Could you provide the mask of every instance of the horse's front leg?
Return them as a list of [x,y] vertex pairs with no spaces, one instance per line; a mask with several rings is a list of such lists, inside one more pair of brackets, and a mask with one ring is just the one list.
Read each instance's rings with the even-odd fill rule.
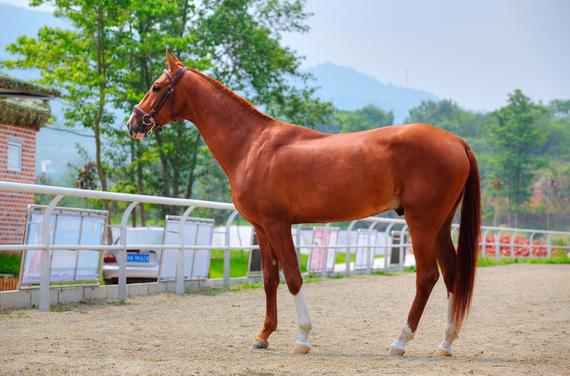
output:
[[291,226],[289,223],[275,222],[263,227],[272,248],[275,252],[283,269],[287,285],[290,292],[294,297],[296,309],[299,332],[293,353],[304,354],[309,352],[311,348],[310,343],[308,339],[309,333],[312,328],[310,317],[302,289],[303,280],[299,267],[295,248],[291,234]]
[[267,348],[269,344],[268,337],[276,330],[278,321],[277,314],[277,290],[279,283],[279,274],[278,261],[262,228],[256,226],[255,229],[258,239],[261,253],[264,283],[264,288],[266,296],[266,316],[262,330],[256,337],[252,347],[258,349]]

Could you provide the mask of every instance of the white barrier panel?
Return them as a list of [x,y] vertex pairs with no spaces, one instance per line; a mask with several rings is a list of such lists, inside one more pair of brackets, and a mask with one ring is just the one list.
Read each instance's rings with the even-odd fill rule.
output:
[[382,255],[386,258],[387,256],[388,260],[388,266],[390,263],[390,246],[392,242],[392,240],[390,236],[385,232],[378,232],[376,238],[376,255]]
[[[392,239],[385,233],[367,229],[358,229],[356,239],[355,263],[354,270],[361,270],[366,269],[369,264],[371,268],[374,268],[374,261],[376,257],[381,255],[385,257],[389,257],[388,253],[389,245]],[[370,258],[367,260],[367,255]]]
[[[51,241],[53,245],[92,245],[99,246],[103,244],[103,238],[108,216],[108,212],[95,210],[64,208],[55,208],[50,220]],[[89,282],[98,283],[100,275],[100,255],[98,251],[82,250],[78,251],[68,250],[54,250],[51,254],[50,282]],[[41,250],[28,250],[23,253],[20,277],[20,287],[28,287],[40,282],[40,268]],[[42,245],[41,228],[45,207],[33,205],[29,207],[25,239],[25,244],[32,245]]]
[[[374,247],[371,247],[375,242],[377,231],[373,230],[363,229],[358,229],[357,231],[354,269],[359,270],[366,269],[369,265],[372,266],[374,261],[375,255],[375,251]],[[367,256],[370,258],[367,261]]]
[[313,235],[314,228],[305,228],[300,227],[296,228],[292,228],[292,234],[295,246],[300,254],[310,254],[311,250],[310,246],[312,245]]
[[311,273],[318,273],[322,272],[326,259],[326,270],[334,273],[334,268],[336,256],[336,248],[328,248],[331,246],[336,246],[338,237],[339,228],[325,227],[314,227],[313,230],[312,244],[316,248],[312,248],[309,254],[307,271]]
[[[184,236],[184,244],[189,246],[198,245],[210,246],[212,242],[214,226],[214,222],[212,219],[192,218],[188,218],[185,223]],[[184,250],[184,275],[185,279],[207,279],[209,275],[211,253],[209,249],[203,249],[199,250]],[[162,252],[159,277],[160,280],[176,280],[176,268],[178,257],[178,249],[164,249]],[[166,216],[163,245],[176,245],[180,244],[179,232],[180,224],[180,217],[176,216]]]
[[345,255],[348,251],[348,245],[350,245],[351,251],[352,252],[354,252],[355,247],[357,238],[357,232],[355,231],[340,230],[339,233],[337,242],[339,246],[347,245],[347,247],[339,248],[337,248],[337,252],[345,253]]
[[[252,238],[253,228],[252,226],[238,225],[240,226],[231,226],[230,231],[230,246],[237,248],[245,246],[249,246]],[[226,248],[226,230],[225,226],[214,227],[214,233],[212,243],[213,246],[221,248]]]

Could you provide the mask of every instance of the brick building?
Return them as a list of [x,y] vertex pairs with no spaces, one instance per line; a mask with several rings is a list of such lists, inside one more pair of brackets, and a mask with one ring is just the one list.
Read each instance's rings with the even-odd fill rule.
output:
[[[6,76],[0,75],[0,180],[27,183],[35,183],[35,175],[36,135],[40,128],[46,124],[50,116],[50,108],[48,100],[58,95],[56,91],[50,90],[40,86]],[[34,194],[0,191],[0,244],[17,244],[22,242],[24,233],[27,205],[34,203]]]

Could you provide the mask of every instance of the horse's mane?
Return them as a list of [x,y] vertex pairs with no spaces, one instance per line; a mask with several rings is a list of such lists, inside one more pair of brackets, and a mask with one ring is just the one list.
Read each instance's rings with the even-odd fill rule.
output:
[[250,111],[256,115],[261,117],[267,119],[273,120],[273,118],[267,115],[260,111],[248,101],[235,93],[230,89],[217,80],[208,76],[205,74],[193,68],[188,67],[188,71],[189,70],[203,78],[225,93],[227,94],[235,100],[246,109]]

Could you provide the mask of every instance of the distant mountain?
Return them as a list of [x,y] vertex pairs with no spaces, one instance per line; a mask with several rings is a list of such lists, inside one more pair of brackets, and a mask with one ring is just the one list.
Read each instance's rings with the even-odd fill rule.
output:
[[426,100],[439,100],[435,95],[425,91],[411,88],[406,88],[382,82],[373,77],[357,71],[352,67],[336,65],[332,63],[323,63],[308,69],[307,72],[311,73],[316,79],[315,84],[320,87],[316,94],[322,99],[330,101],[338,108],[346,110],[354,110],[370,104],[385,110],[390,110],[394,112],[396,122],[402,122],[407,117],[409,110]]

